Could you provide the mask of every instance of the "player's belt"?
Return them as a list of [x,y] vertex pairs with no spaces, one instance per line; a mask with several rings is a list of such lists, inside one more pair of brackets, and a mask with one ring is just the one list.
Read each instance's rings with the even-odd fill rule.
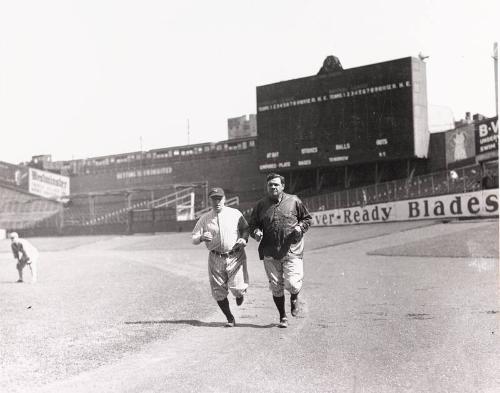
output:
[[236,256],[237,254],[237,252],[232,250],[228,252],[222,253],[218,252],[214,250],[211,250],[210,252],[220,257],[226,258]]

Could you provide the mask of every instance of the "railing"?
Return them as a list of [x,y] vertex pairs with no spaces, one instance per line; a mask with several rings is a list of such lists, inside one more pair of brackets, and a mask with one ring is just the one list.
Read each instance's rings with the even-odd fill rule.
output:
[[192,187],[189,187],[177,192],[170,194],[150,202],[147,206],[147,208],[155,208],[172,206],[174,204],[182,203],[187,200],[191,198],[191,193],[194,191]]
[[194,189],[190,187],[177,192],[172,193],[152,201],[143,201],[133,204],[130,206],[124,207],[89,219],[84,222],[83,225],[91,225],[113,223],[126,223],[128,218],[127,216],[129,210],[140,209],[156,209],[162,207],[167,207],[179,204],[183,204],[190,199]]
[[340,191],[302,198],[309,211],[315,211],[336,209],[402,200],[454,193],[463,193],[482,189],[482,175],[480,165],[473,165],[450,171],[444,171],[427,175],[416,176],[412,178],[403,179]]

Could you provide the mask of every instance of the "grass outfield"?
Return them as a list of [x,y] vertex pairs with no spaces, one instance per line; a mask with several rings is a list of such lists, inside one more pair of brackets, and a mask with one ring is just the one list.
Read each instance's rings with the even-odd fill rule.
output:
[[[2,392],[29,392],[27,384],[42,385],[69,377],[116,361],[156,341],[167,340],[179,329],[202,323],[211,315],[218,314],[217,307],[210,296],[206,268],[206,249],[191,245],[189,233],[155,235],[42,238],[29,239],[41,252],[38,284],[16,284],[17,275],[8,240],[0,240],[0,291],[2,316],[0,322],[0,384]],[[450,256],[449,250],[459,250],[452,256],[475,257],[498,257],[498,219],[475,223],[473,231],[465,229],[468,224],[452,223],[440,226],[442,235],[431,239],[417,239],[389,248],[381,247],[375,254],[391,255]],[[307,249],[329,258],[335,254],[335,246],[436,224],[430,221],[361,225],[348,227],[314,228],[308,233]],[[250,274],[256,270],[256,244],[252,240],[248,248]],[[252,287],[265,292],[267,282],[252,282]],[[29,271],[25,271],[26,282],[30,277]]]

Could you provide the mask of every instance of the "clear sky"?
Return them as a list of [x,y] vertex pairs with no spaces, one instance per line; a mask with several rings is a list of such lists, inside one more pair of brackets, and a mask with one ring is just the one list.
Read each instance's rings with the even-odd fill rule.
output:
[[457,0],[323,0],[250,0],[181,0],[0,0],[0,160],[15,163],[29,160],[33,154],[52,154],[54,161],[135,151],[142,150],[187,144],[189,118],[189,142],[195,143],[227,139],[227,118],[256,112],[256,86],[316,74],[327,55],[337,55],[345,69],[423,53],[431,57],[427,60],[428,104],[449,108],[456,119],[463,118],[466,111],[495,116],[494,91],[493,42],[500,40],[500,0]]

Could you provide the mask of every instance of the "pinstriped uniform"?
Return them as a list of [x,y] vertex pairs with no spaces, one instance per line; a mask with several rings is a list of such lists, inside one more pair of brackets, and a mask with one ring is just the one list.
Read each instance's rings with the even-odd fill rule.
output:
[[236,297],[242,296],[247,290],[249,281],[247,267],[245,250],[242,248],[229,256],[221,256],[217,254],[230,252],[238,239],[243,238],[248,239],[248,225],[246,221],[239,210],[230,207],[224,206],[218,214],[214,209],[202,215],[196,224],[192,234],[193,241],[198,242],[203,233],[208,231],[212,234],[213,238],[211,242],[205,242],[207,249],[215,252],[209,252],[208,259],[208,267],[209,279],[211,287],[212,295],[216,301],[220,301],[226,298],[229,291]]

